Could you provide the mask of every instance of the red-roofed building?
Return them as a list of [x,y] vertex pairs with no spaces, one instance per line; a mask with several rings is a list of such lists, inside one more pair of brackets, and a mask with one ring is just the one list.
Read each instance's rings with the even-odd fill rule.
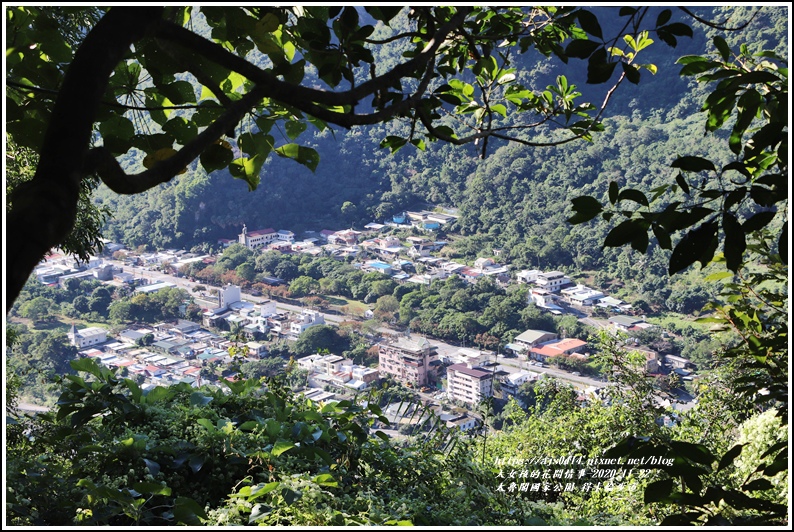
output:
[[583,340],[567,338],[558,341],[550,342],[541,345],[530,349],[530,358],[544,362],[550,357],[562,355],[572,355],[580,350],[588,344]]
[[279,239],[279,235],[273,228],[269,228],[248,232],[246,225],[244,225],[242,232],[238,237],[238,242],[244,245],[250,249],[255,249],[269,244]]
[[475,283],[483,275],[482,272],[474,268],[469,267],[465,267],[459,271],[459,275],[465,280],[471,283]]
[[329,237],[335,234],[338,231],[330,230],[322,230],[320,233],[321,238],[326,241],[328,241]]

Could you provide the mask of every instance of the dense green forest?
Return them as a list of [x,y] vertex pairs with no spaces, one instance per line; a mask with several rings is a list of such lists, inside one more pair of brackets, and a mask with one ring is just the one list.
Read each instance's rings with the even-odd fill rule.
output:
[[[156,249],[183,247],[217,248],[218,238],[235,238],[245,223],[249,229],[270,227],[290,229],[296,232],[362,226],[371,221],[383,222],[402,210],[438,204],[458,209],[459,219],[443,231],[464,236],[455,242],[454,255],[467,258],[490,254],[493,248],[504,248],[506,260],[516,268],[562,269],[571,272],[601,272],[604,277],[631,285],[625,292],[657,309],[691,312],[708,298],[709,288],[692,275],[684,281],[670,279],[665,273],[669,252],[654,249],[645,257],[628,248],[601,249],[611,223],[604,221],[585,227],[568,225],[571,199],[586,194],[605,198],[609,182],[650,190],[672,179],[671,161],[683,153],[725,160],[730,156],[719,137],[702,136],[703,118],[699,111],[704,89],[680,77],[674,58],[707,49],[709,32],[698,32],[693,39],[681,39],[673,54],[662,48],[651,50],[648,61],[658,64],[657,75],[644,74],[640,85],[619,87],[609,108],[604,132],[594,135],[593,141],[543,148],[493,143],[488,156],[482,160],[476,147],[431,143],[422,151],[409,145],[392,155],[378,145],[388,136],[404,133],[397,122],[351,131],[328,129],[314,132],[307,144],[316,149],[322,162],[314,172],[285,158],[272,157],[264,164],[260,186],[254,191],[222,170],[207,174],[199,167],[141,195],[117,195],[100,186],[95,201],[113,213],[105,228],[104,236],[133,248],[143,245]],[[553,59],[527,54],[518,58],[519,72],[528,86],[549,84],[562,71],[578,89],[595,97],[604,97],[584,83],[584,63],[572,58],[567,66]],[[726,36],[732,45],[747,41],[758,49],[773,42],[780,51],[788,48],[784,35],[779,33],[776,41],[766,35],[780,22],[771,9],[758,15],[746,30]],[[679,292],[690,292],[692,304],[681,309]],[[357,207],[352,216],[341,209],[347,201]],[[740,8],[734,18],[747,18],[747,8]],[[388,64],[400,56],[378,57]],[[723,10],[717,8],[712,16],[720,19]]]
[[[182,27],[199,9],[66,10],[28,7],[9,9],[8,67],[13,85],[6,128],[37,170],[8,182],[13,292],[6,300],[7,312],[31,325],[6,329],[6,350],[25,354],[6,365],[6,524],[19,526],[248,525],[746,525],[789,526],[788,389],[788,8],[767,5],[739,32],[723,32],[726,17],[740,25],[751,18],[749,6],[673,10],[620,8],[609,12],[581,9],[416,8],[399,14],[389,8],[206,8],[193,31],[224,44],[210,46]],[[393,440],[383,408],[390,402],[413,400],[412,394],[389,384],[345,402],[315,402],[292,392],[290,356],[324,349],[372,360],[359,331],[323,328],[272,357],[278,364],[233,364],[214,387],[183,384],[144,391],[136,380],[75,356],[55,315],[103,324],[175,318],[190,295],[177,290],[142,297],[79,281],[60,291],[20,281],[19,274],[52,242],[60,242],[94,183],[93,172],[120,195],[99,188],[94,213],[113,212],[104,235],[130,246],[208,248],[246,226],[312,230],[355,226],[429,203],[457,209],[461,217],[438,236],[453,237],[445,253],[469,260],[501,247],[514,267],[562,268],[649,309],[699,314],[699,327],[676,339],[711,367],[697,383],[697,402],[686,412],[664,406],[670,392],[645,373],[644,361],[625,347],[627,338],[602,332],[593,336],[593,365],[612,381],[599,396],[580,397],[572,387],[551,377],[521,388],[515,399],[493,398],[476,407],[483,428],[468,432],[454,431],[420,405],[414,413],[424,430]],[[526,327],[584,327],[527,309],[523,287],[465,286],[453,279],[416,290],[326,259],[250,255],[234,246],[202,276],[256,281],[258,274],[284,275],[295,294],[349,297],[373,303],[380,316],[444,338],[488,345]],[[564,134],[593,138],[548,147],[505,144],[499,105],[461,105],[474,92],[487,98],[500,79],[517,109],[548,117],[530,129],[533,143],[558,143]],[[69,64],[87,78],[94,71],[90,51],[103,76],[131,77],[134,86],[143,65],[151,76],[147,116],[124,117],[126,107],[97,109],[102,96],[118,100],[137,91],[63,75]],[[174,75],[200,51],[235,68],[197,70],[214,103],[193,110],[206,135],[174,113],[174,102],[197,103],[195,90]],[[17,408],[32,369],[58,375],[54,410],[33,416]],[[570,110],[572,85],[597,102],[613,72],[625,79],[602,122]],[[516,31],[514,73],[500,69],[492,46],[501,33]],[[452,147],[449,126],[477,116],[470,144]],[[649,43],[641,24],[646,13],[655,43],[639,67],[625,53]],[[623,35],[627,48],[610,63],[602,34]],[[406,31],[403,49],[366,46],[391,41],[385,22]],[[547,108],[543,95],[509,91],[512,77],[535,89],[552,83]],[[163,42],[192,43],[181,62],[163,51]],[[324,126],[318,116],[340,126],[372,118],[374,127],[343,131]],[[279,148],[265,161],[254,152],[277,136]],[[117,157],[128,172],[144,170],[138,185],[105,156]],[[257,69],[229,59],[259,51]],[[424,94],[434,71],[450,83]],[[47,125],[81,124],[83,137]],[[352,113],[357,90],[372,98]],[[524,15],[536,17],[537,32],[521,26]],[[579,126],[563,121],[567,111],[584,119]],[[28,242],[28,232],[42,227],[42,239]],[[105,143],[87,150],[90,133]],[[442,117],[441,100],[458,106]],[[19,47],[20,36],[43,47]],[[90,223],[81,236],[97,236]],[[67,110],[70,96],[82,103]]]

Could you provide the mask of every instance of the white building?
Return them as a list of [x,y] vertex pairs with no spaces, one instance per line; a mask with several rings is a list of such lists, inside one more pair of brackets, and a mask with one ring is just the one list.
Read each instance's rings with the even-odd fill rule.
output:
[[535,281],[538,287],[543,288],[551,292],[555,292],[560,291],[561,288],[571,283],[570,278],[561,272],[557,271],[540,273]]
[[535,282],[542,271],[538,270],[521,270],[517,275],[517,279],[519,283],[527,284]]
[[273,316],[279,313],[278,312],[276,306],[276,302],[272,300],[265,300],[260,305],[260,316],[264,317]]
[[451,357],[458,363],[469,364],[473,366],[479,366],[490,360],[494,360],[494,351],[484,351],[472,348],[461,348]]
[[245,345],[248,349],[248,354],[252,356],[261,357],[267,353],[267,347],[264,345],[257,342],[249,342]]
[[529,291],[528,297],[529,303],[533,303],[540,307],[547,307],[553,303],[553,297],[551,292],[545,289],[541,288],[535,288]]
[[314,310],[304,309],[295,321],[290,324],[290,334],[297,336],[299,335],[309,328],[316,325],[324,325],[325,323],[323,315],[319,312]]
[[277,233],[277,239],[281,241],[292,243],[294,242],[295,235],[292,231],[286,230],[279,230]]
[[594,306],[599,300],[606,295],[602,292],[598,291],[581,284],[578,284],[574,287],[561,289],[561,293],[564,299],[570,303],[577,306]]
[[248,232],[245,224],[243,227],[242,233],[238,235],[238,242],[250,249],[255,249],[269,244],[279,239],[279,234],[274,229],[270,228]]
[[239,286],[232,285],[228,285],[220,290],[219,308],[227,308],[234,303],[241,302],[241,291]]
[[83,348],[89,346],[101,344],[107,341],[107,330],[100,327],[91,327],[79,330],[78,331],[73,323],[70,332],[66,334],[71,344],[72,345],[82,349]]
[[492,395],[493,385],[493,373],[482,368],[478,367],[474,367],[470,364],[455,364],[447,368],[447,384],[448,394],[450,398],[459,400],[472,405],[475,405],[486,398]]

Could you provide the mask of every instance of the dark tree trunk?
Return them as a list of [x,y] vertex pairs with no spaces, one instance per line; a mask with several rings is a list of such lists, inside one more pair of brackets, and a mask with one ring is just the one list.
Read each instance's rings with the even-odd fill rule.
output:
[[90,147],[93,124],[110,76],[132,44],[143,37],[150,25],[160,19],[164,9],[160,7],[133,8],[113,7],[89,33],[79,48],[64,77],[39,154],[39,162],[33,179],[19,186],[12,196],[12,211],[7,215],[6,280],[6,312],[10,309],[34,268],[45,255],[64,240],[74,225],[79,197],[81,180],[85,177],[85,159]]

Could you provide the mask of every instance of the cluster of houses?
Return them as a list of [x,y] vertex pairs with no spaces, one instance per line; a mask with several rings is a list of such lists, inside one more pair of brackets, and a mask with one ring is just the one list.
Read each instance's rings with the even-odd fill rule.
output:
[[[308,309],[298,313],[279,312],[273,300],[257,304],[242,300],[240,287],[229,285],[219,290],[217,307],[204,310],[201,323],[162,324],[125,331],[109,343],[104,328],[70,330],[69,339],[86,356],[93,356],[107,365],[123,367],[133,373],[142,373],[150,383],[187,382],[198,386],[202,363],[228,361],[229,341],[204,329],[213,327],[238,331],[247,336],[246,353],[252,357],[266,356],[267,346],[256,341],[268,333],[294,340],[312,326],[325,324],[322,313]],[[364,230],[322,231],[302,241],[296,241],[294,232],[269,228],[251,231],[244,225],[236,240],[221,240],[221,244],[239,243],[253,250],[262,249],[359,259],[353,264],[363,270],[379,272],[398,281],[426,284],[455,275],[473,284],[488,276],[503,284],[511,281],[510,266],[497,263],[494,258],[479,258],[470,266],[431,255],[448,243],[414,235],[402,240],[379,232],[386,227],[416,227],[430,232],[455,219],[452,215],[421,211],[400,213],[386,224],[368,224]],[[379,344],[379,369],[361,367],[336,355],[312,355],[296,362],[309,372],[307,397],[326,399],[334,396],[327,385],[360,390],[387,376],[417,389],[437,387],[446,369],[446,397],[473,406],[493,394],[495,378],[507,394],[514,394],[521,384],[538,378],[543,374],[525,370],[511,373],[489,369],[488,359],[493,352],[461,349],[451,359],[439,360],[437,349],[425,339],[417,342],[403,336]],[[599,307],[625,313],[632,306],[572,280],[561,271],[522,270],[515,275],[517,282],[531,284],[527,301],[554,313],[564,312],[563,304],[578,308]],[[139,292],[152,292],[174,284],[165,282],[140,285],[140,280],[97,259],[81,265],[65,257],[53,256],[35,272],[41,283],[62,282],[73,277],[91,277],[113,283],[137,283]],[[539,366],[558,356],[588,360],[586,341],[562,337],[547,331],[527,330],[504,347]],[[688,378],[695,365],[683,357],[661,356],[650,349],[635,345],[633,349],[646,355],[646,372],[656,374],[666,368]],[[175,267],[199,261],[212,261],[209,256],[172,250],[144,255],[134,259],[147,265],[167,263]],[[611,327],[630,333],[652,326],[642,319],[621,314],[608,319]],[[145,347],[135,341],[150,333],[155,341]],[[373,259],[360,261],[367,254]],[[469,422],[457,420],[461,426]]]
[[611,310],[626,311],[632,309],[631,305],[615,298],[611,297],[600,291],[581,284],[574,284],[569,277],[562,272],[556,271],[544,272],[540,270],[521,270],[516,276],[517,282],[533,285],[528,294],[528,302],[557,314],[561,314],[564,310],[558,303],[563,302],[575,308],[597,307]]
[[[196,387],[201,384],[200,372],[203,365],[213,362],[224,364],[230,361],[229,348],[234,344],[227,339],[205,330],[197,323],[179,319],[177,323],[161,323],[150,326],[142,326],[125,330],[110,338],[106,329],[99,327],[92,327],[78,330],[73,326],[68,336],[71,343],[80,349],[79,356],[93,358],[107,367],[125,368],[130,375],[141,375],[144,380],[143,388],[147,389],[159,385],[169,385],[184,381]],[[246,346],[249,357],[261,356],[263,346],[250,341]]]
[[203,326],[212,327],[237,331],[252,339],[258,339],[267,334],[294,340],[309,328],[318,325],[325,325],[324,315],[318,311],[310,309],[304,309],[298,313],[278,312],[275,301],[269,300],[257,303],[242,300],[240,287],[235,285],[228,285],[218,291],[218,307],[205,310],[203,314]]

